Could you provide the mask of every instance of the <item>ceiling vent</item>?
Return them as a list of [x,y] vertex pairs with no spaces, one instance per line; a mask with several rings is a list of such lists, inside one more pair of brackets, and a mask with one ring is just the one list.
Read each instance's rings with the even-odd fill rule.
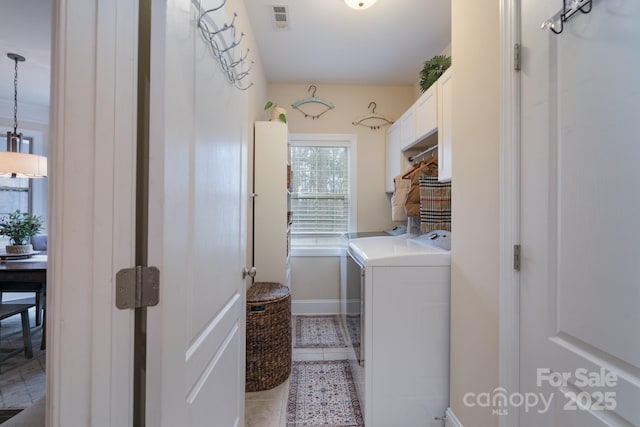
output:
[[282,30],[284,29],[288,29],[289,25],[289,19],[288,6],[284,5],[273,5],[272,7],[274,23],[275,28]]

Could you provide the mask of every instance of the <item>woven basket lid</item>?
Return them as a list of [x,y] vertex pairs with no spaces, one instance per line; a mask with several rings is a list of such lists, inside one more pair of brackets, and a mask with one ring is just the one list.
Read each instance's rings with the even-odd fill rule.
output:
[[272,282],[255,282],[247,291],[247,302],[250,303],[261,302],[274,300],[286,297],[289,295],[290,291],[288,287],[280,283]]

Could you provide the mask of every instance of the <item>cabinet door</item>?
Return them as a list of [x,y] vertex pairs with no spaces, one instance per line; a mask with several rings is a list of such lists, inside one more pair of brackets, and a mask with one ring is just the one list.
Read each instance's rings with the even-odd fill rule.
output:
[[415,104],[416,139],[420,140],[436,132],[438,128],[437,111],[437,84],[433,84],[427,91],[425,91]]
[[406,149],[416,142],[416,118],[414,105],[403,114],[404,115],[400,118],[401,128],[401,148]]
[[393,184],[394,177],[400,174],[401,170],[401,122],[397,122],[388,128],[386,142],[386,168],[385,191],[388,192],[393,192],[394,188],[394,182]]
[[266,282],[276,282],[288,285],[288,216],[287,165],[288,161],[287,128],[286,123],[259,121],[255,123],[254,148],[254,192],[257,196],[253,199],[254,213],[253,243],[254,247],[254,265],[256,269],[255,281]]
[[438,102],[439,104],[438,113],[438,177],[441,182],[451,181],[452,175],[452,94],[452,70],[450,67],[440,78],[437,83],[438,87]]

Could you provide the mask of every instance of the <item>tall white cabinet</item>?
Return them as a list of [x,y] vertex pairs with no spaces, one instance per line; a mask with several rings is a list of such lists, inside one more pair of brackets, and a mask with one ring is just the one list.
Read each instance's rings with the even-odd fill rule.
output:
[[253,253],[256,272],[255,281],[264,282],[277,282],[290,286],[289,253],[289,239],[290,223],[288,190],[289,158],[287,124],[277,121],[257,121],[254,127],[254,200]]

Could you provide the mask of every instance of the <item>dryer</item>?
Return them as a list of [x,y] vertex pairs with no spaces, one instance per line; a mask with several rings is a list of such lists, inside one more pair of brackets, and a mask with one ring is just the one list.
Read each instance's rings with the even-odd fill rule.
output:
[[352,240],[349,244],[347,265],[358,266],[359,276],[352,272],[347,276],[348,288],[356,288],[348,282],[358,278],[360,290],[360,353],[356,352],[352,365],[356,387],[367,427],[386,427],[391,425],[414,426],[430,426],[435,417],[443,417],[448,405],[449,388],[450,236],[449,231],[436,231],[412,238],[400,237],[373,237]]

